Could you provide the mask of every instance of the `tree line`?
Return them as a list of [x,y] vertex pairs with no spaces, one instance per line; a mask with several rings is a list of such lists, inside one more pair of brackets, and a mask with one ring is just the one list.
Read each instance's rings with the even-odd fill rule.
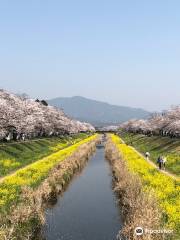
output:
[[180,106],[176,106],[172,107],[168,110],[161,113],[156,113],[152,115],[149,119],[145,120],[144,119],[138,120],[134,119],[124,123],[120,125],[120,129],[130,132],[137,133],[142,133],[148,135],[158,135],[174,137],[180,137]]
[[17,140],[21,139],[38,137],[47,136],[56,136],[64,134],[74,134],[80,132],[95,131],[94,127],[88,123],[81,122],[70,118],[60,109],[56,108],[52,106],[48,106],[47,102],[43,100],[38,100],[30,99],[23,95],[18,95],[10,93],[0,88],[0,140],[7,140],[7,141],[12,139]]

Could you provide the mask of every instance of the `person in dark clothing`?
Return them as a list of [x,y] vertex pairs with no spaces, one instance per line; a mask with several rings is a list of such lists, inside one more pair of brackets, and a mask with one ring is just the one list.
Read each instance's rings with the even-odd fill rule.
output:
[[160,156],[159,155],[157,162],[159,166],[160,171],[162,169],[163,161],[162,157]]

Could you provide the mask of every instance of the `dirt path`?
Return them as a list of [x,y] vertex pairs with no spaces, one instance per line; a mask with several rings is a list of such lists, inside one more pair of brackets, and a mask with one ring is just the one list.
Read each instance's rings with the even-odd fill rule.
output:
[[[131,148],[139,155],[144,158],[144,160],[148,162],[150,164],[155,168],[161,172],[162,173],[174,179],[175,180],[180,181],[180,178],[177,176],[173,174],[166,170],[159,170],[158,166],[151,160],[150,159],[146,159],[146,157],[135,148],[131,146],[128,146]],[[121,139],[124,144],[126,144],[124,141],[124,140]]]
[[158,166],[151,160],[150,159],[146,159],[144,155],[138,151],[133,147],[131,145],[131,148],[141,156],[150,164],[158,170],[164,174],[168,176],[173,178],[174,180],[178,180],[179,182],[180,178],[166,170],[159,170]]

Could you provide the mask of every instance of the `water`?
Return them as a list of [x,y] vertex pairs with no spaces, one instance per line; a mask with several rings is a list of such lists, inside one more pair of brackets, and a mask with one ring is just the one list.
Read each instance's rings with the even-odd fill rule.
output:
[[118,208],[114,194],[112,190],[112,180],[111,171],[108,163],[104,157],[104,148],[97,148],[96,154],[91,158],[82,173],[74,179],[62,197],[60,196],[56,204],[46,212],[46,226],[44,230],[45,239],[50,240],[115,240],[118,233],[121,227],[121,221]]

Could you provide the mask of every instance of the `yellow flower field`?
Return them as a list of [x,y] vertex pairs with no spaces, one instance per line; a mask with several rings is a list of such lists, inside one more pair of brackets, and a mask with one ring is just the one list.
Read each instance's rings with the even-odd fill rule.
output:
[[144,186],[144,190],[148,192],[153,191],[158,200],[160,206],[163,212],[163,218],[162,223],[166,228],[175,230],[176,232],[180,232],[180,211],[179,213],[180,207],[180,182],[174,180],[170,177],[161,173],[160,171],[156,169],[152,166],[142,157],[135,151],[130,147],[123,143],[121,139],[117,136],[111,135],[113,141],[121,153],[122,159],[126,161],[129,171],[133,173],[138,175],[141,179]]
[[0,207],[1,211],[7,210],[11,204],[19,200],[20,193],[21,191],[21,187],[25,186],[29,186],[34,188],[38,186],[48,175],[51,169],[53,169],[59,162],[64,160],[67,157],[77,150],[78,147],[83,144],[93,140],[97,137],[97,135],[93,135],[93,136],[87,138],[71,146],[50,155],[36,162],[29,165],[22,169],[18,170],[13,174],[4,178],[3,182],[0,183]]
[[21,168],[33,163],[62,149],[78,142],[86,138],[87,138],[88,135],[84,133],[80,133],[82,134],[76,134],[73,136],[68,136],[61,138],[57,137],[47,138],[42,138],[30,141],[18,142],[12,142],[11,144],[7,143],[0,144],[0,178],[4,177],[16,171]]

